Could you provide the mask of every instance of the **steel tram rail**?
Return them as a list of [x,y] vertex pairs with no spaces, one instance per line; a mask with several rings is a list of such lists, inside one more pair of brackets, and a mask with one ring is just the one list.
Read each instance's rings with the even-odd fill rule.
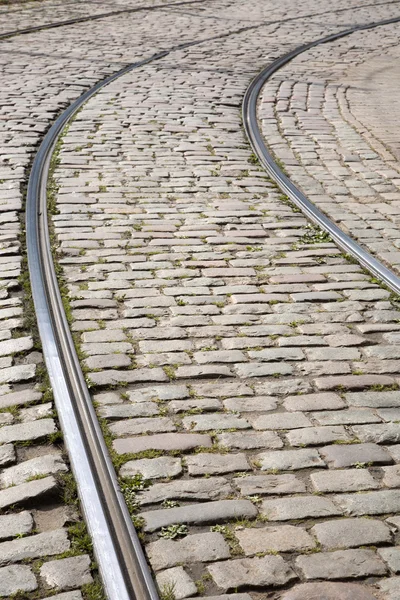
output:
[[366,269],[396,293],[400,295],[400,279],[394,272],[379,261],[344,232],[299,190],[285,174],[274,159],[265,142],[258,123],[257,112],[257,107],[259,96],[264,85],[277,71],[303,52],[320,45],[337,40],[359,31],[376,28],[376,27],[400,22],[400,16],[386,20],[367,24],[358,25],[338,33],[321,38],[313,42],[302,45],[275,60],[255,77],[246,91],[242,107],[244,127],[251,145],[261,164],[279,187],[306,216],[330,235],[337,245],[347,253],[352,256]]
[[[51,157],[57,142],[65,126],[87,100],[108,84],[132,70],[164,57],[172,51],[205,42],[201,41],[184,44],[152,56],[145,60],[129,65],[98,83],[73,102],[56,120],[44,138],[34,159],[28,183],[26,213],[27,251],[32,290],[44,356],[54,394],[56,407],[77,485],[83,511],[93,542],[94,549],[107,596],[111,600],[158,600],[158,594],[119,486],[79,363],[63,307],[51,253],[47,214],[47,182]],[[244,102],[245,127],[253,148],[270,174],[309,217],[330,232],[337,243],[358,258],[363,265],[385,281],[390,279],[392,289],[400,290],[397,277],[379,263],[364,251],[312,205],[295,187],[274,162],[262,139],[256,117],[257,98],[264,82],[281,66],[308,48],[334,40],[359,30],[400,21],[399,17],[377,23],[359,26],[305,45],[277,60],[254,80],[247,92]]]

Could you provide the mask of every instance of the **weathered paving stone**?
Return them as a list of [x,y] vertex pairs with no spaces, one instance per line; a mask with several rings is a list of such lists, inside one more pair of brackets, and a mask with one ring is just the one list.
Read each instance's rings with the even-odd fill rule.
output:
[[189,505],[177,508],[155,510],[153,511],[141,513],[141,517],[145,519],[146,523],[144,527],[145,531],[151,532],[174,523],[192,523],[197,524],[237,518],[254,518],[257,514],[257,509],[250,501],[246,500],[220,500],[222,501],[210,502],[201,505]]
[[27,558],[35,558],[50,555],[48,556],[59,554],[68,550],[70,546],[66,530],[61,529],[49,532],[46,532],[20,539],[4,542],[0,544],[0,564],[3,565],[10,562],[17,562]]
[[331,427],[327,426],[325,427],[309,427],[301,429],[295,429],[286,434],[286,438],[291,446],[297,446],[320,445],[335,441],[348,441],[350,438],[343,426],[333,426]]
[[174,433],[172,434],[160,434],[148,436],[142,436],[113,440],[113,447],[118,454],[135,453],[151,449],[158,450],[189,450],[198,446],[211,447],[212,443],[210,436],[203,434],[188,434]]
[[15,504],[21,504],[35,498],[39,498],[48,494],[56,493],[57,487],[57,482],[52,475],[42,479],[32,481],[0,491],[0,509]]
[[19,391],[8,393],[0,396],[0,408],[4,408],[8,407],[21,405],[26,403],[35,401],[40,400],[42,394],[31,389],[27,389]]
[[129,398],[132,402],[145,402],[155,400],[176,400],[188,397],[189,391],[186,385],[179,385],[169,384],[167,387],[166,385],[158,386],[146,387],[139,390],[132,391],[128,391],[127,394]]
[[0,597],[9,597],[18,592],[31,592],[37,589],[38,585],[34,574],[29,566],[25,565],[11,565],[0,568]]
[[229,496],[232,492],[232,488],[226,479],[221,477],[215,477],[211,479],[180,480],[167,483],[163,483],[155,484],[141,492],[139,498],[141,504],[150,504],[160,502],[165,499],[194,500],[215,500]]
[[269,364],[257,363],[241,363],[235,364],[235,369],[239,377],[245,378],[248,377],[263,377],[281,375],[291,375],[293,372],[293,368],[285,363],[273,363]]
[[156,579],[158,587],[163,593],[163,590],[173,589],[174,597],[178,600],[195,595],[197,592],[197,587],[187,572],[181,566],[177,566],[157,574]]
[[343,548],[350,548],[358,546],[372,545],[391,542],[391,534],[389,529],[382,521],[366,518],[350,518],[346,519],[336,520],[316,524],[311,530],[311,533],[316,537],[318,541],[323,547],[328,549]]
[[112,370],[106,370],[99,372],[94,372],[90,373],[90,379],[93,384],[99,386],[113,385],[121,383],[157,382],[161,382],[168,381],[168,377],[161,368],[139,368],[139,369],[124,371]]
[[22,462],[17,465],[4,470],[3,471],[0,476],[0,487],[4,488],[13,485],[18,485],[24,482],[31,477],[39,475],[46,475],[62,471],[64,472],[68,470],[60,454],[56,453],[38,457],[27,461]]
[[394,546],[396,547],[378,549],[378,553],[381,557],[388,565],[391,570],[396,573],[400,572],[400,546]]
[[181,461],[179,458],[167,457],[158,457],[160,458],[135,460],[129,461],[122,466],[120,470],[120,476],[125,477],[131,477],[140,473],[144,479],[152,479],[172,477],[179,475],[182,471]]
[[400,407],[400,396],[398,391],[373,391],[369,392],[346,393],[345,397],[347,402],[350,406],[379,408],[392,407]]
[[316,412],[311,415],[320,425],[338,425],[342,424],[345,425],[357,423],[375,423],[381,421],[375,412],[369,409],[358,408],[360,409],[354,409],[335,411]]
[[348,467],[356,465],[369,464],[389,464],[393,462],[391,457],[385,449],[375,444],[369,443],[363,444],[335,445],[324,447],[319,450],[324,460],[334,468]]
[[381,591],[384,595],[384,600],[395,600],[399,597],[400,589],[400,577],[396,577],[392,576],[392,577],[385,579],[380,580],[377,585]]
[[396,382],[392,377],[381,375],[347,375],[339,377],[332,376],[317,378],[314,383],[319,390],[330,390],[342,387],[350,389],[362,389],[362,388],[380,385],[384,386],[387,385],[392,385]]
[[93,579],[90,573],[90,565],[91,561],[89,555],[79,555],[79,556],[46,562],[40,569],[40,575],[43,579],[47,587],[61,589],[80,587],[86,584],[92,583]]
[[[83,596],[79,590],[74,590],[76,591],[67,592],[51,596],[51,600],[82,600]],[[43,600],[50,600],[50,597],[48,597]]]
[[33,519],[31,513],[27,511],[23,511],[19,513],[0,516],[0,540],[2,540],[13,537],[18,535],[22,535],[27,534],[32,530],[33,526]]
[[400,465],[395,465],[387,467],[382,467],[382,471],[384,475],[382,481],[382,482],[385,487],[394,488],[400,487]]
[[288,396],[283,403],[284,407],[289,411],[308,411],[331,410],[335,410],[343,408],[346,406],[344,402],[339,395],[332,392],[328,393],[320,394],[305,394],[294,396]]
[[0,446],[0,465],[1,467],[6,466],[14,462],[15,462],[16,458],[15,450],[13,445],[11,444],[6,444],[2,446]]
[[33,379],[35,375],[36,369],[36,364],[28,364],[26,365],[20,365],[2,369],[0,373],[0,384],[5,383],[16,383]]
[[211,565],[207,569],[218,587],[226,591],[243,587],[281,586],[296,578],[295,574],[288,564],[280,556],[266,556],[259,558],[247,558],[235,560],[235,562],[225,561]]
[[398,513],[400,509],[400,500],[398,492],[394,490],[386,490],[351,494],[345,494],[334,497],[334,501],[342,508],[344,514],[357,516],[366,515]]
[[170,418],[163,417],[159,418],[155,417],[156,418],[139,418],[126,420],[122,420],[110,425],[110,431],[115,435],[132,435],[144,433],[149,433],[168,432],[175,431],[176,427]]
[[362,425],[353,426],[352,428],[356,436],[363,442],[371,442],[379,444],[382,443],[396,443],[400,442],[400,425],[397,423],[386,423],[384,424]]
[[300,551],[310,549],[316,546],[315,540],[302,528],[289,525],[285,525],[277,527],[268,527],[253,529],[236,530],[235,534],[240,544],[246,555],[253,555],[264,552],[272,552],[270,551],[283,552]]
[[239,450],[259,448],[270,448],[275,449],[283,447],[283,443],[278,434],[272,431],[264,431],[260,432],[248,431],[242,431],[238,432],[225,432],[216,436],[219,444],[224,447],[231,449],[237,449]]
[[209,453],[202,453],[194,456],[190,456],[186,459],[189,475],[195,475],[216,474],[237,471],[246,471],[250,469],[247,459],[245,454],[237,454],[221,455]]
[[327,498],[322,498],[318,496],[297,496],[290,498],[280,498],[276,500],[263,500],[261,507],[261,513],[267,517],[269,521],[287,521],[293,519],[304,519],[307,517],[326,517],[340,515],[343,511]]
[[310,477],[314,489],[318,492],[342,492],[361,491],[380,487],[379,482],[374,479],[367,469],[347,469],[343,470],[319,472],[312,473]]
[[256,430],[295,429],[302,427],[311,427],[311,423],[307,417],[300,412],[294,412],[292,413],[277,413],[264,415],[257,417],[253,420],[251,420],[253,426]]
[[264,397],[236,398],[229,398],[223,401],[223,404],[226,409],[239,412],[261,412],[273,410],[276,408],[277,404],[275,399],[266,396]]
[[192,415],[183,418],[182,422],[185,429],[195,431],[204,431],[216,429],[218,430],[229,429],[245,429],[250,427],[249,423],[245,420],[234,415],[215,413],[211,415]]
[[0,429],[0,443],[7,443],[17,441],[24,441],[36,439],[49,435],[57,431],[55,423],[53,419],[42,419],[33,423],[27,423],[5,426]]
[[260,475],[234,478],[234,484],[239,488],[242,495],[246,496],[262,494],[289,494],[306,491],[305,484],[294,475],[290,474],[285,474],[283,475]]
[[205,600],[205,598],[209,599],[210,600],[251,600],[251,596],[249,594],[245,593],[233,593],[231,594],[225,594],[217,596],[215,596],[199,597],[199,600]]
[[327,582],[321,583],[306,583],[297,585],[290,590],[284,593],[280,600],[376,600],[376,596],[363,585],[349,583]]
[[150,543],[147,548],[147,552],[151,565],[155,570],[166,569],[183,563],[210,562],[230,558],[230,551],[228,546],[221,533],[213,532],[208,533],[202,533],[188,536],[179,541],[175,541],[163,539]]
[[324,467],[326,466],[316,450],[312,449],[302,449],[298,450],[282,450],[278,452],[265,452],[257,455],[256,459],[260,464],[260,468],[263,470],[292,470],[303,469],[313,467]]
[[301,556],[296,559],[296,564],[306,579],[332,579],[355,578],[377,575],[384,575],[387,570],[384,564],[372,550],[358,550],[341,550],[333,552],[315,554],[311,556]]

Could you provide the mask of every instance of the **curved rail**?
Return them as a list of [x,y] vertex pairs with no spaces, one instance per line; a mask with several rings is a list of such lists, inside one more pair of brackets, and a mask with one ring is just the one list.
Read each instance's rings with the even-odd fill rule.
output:
[[107,596],[111,600],[159,600],[154,583],[116,477],[80,366],[64,310],[51,253],[47,216],[47,182],[51,156],[57,141],[64,127],[85,102],[99,90],[125,73],[166,55],[161,53],[148,59],[132,64],[100,82],[81,96],[58,117],[44,138],[33,163],[28,183],[26,213],[27,254],[33,297],[46,365],[54,394],[55,402],[73,472],[77,482],[79,495]]
[[400,17],[395,17],[387,20],[355,26],[338,33],[321,38],[313,42],[302,45],[277,59],[257,75],[251,83],[246,92],[243,102],[243,120],[245,130],[254,151],[263,166],[280,188],[302,211],[306,216],[329,234],[339,247],[352,256],[366,269],[396,293],[400,295],[400,278],[391,270],[375,258],[344,232],[305,196],[284,173],[275,161],[264,141],[257,119],[257,106],[259,95],[265,83],[270,79],[272,75],[300,54],[316,46],[337,40],[356,32],[398,22],[400,22]]

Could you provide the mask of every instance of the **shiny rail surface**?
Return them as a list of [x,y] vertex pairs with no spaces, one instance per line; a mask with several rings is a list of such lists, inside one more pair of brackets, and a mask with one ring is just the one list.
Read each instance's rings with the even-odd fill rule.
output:
[[163,53],[128,66],[100,82],[81,96],[58,117],[44,138],[33,163],[28,183],[26,211],[26,226],[28,263],[33,297],[46,365],[54,395],[56,407],[77,485],[84,516],[93,541],[94,551],[107,596],[109,600],[158,600],[158,594],[118,483],[79,362],[67,321],[58,285],[51,252],[47,213],[47,184],[51,155],[64,127],[85,102],[100,89],[131,70],[162,57]]
[[400,294],[400,277],[373,256],[345,233],[304,195],[283,172],[274,159],[272,154],[268,149],[261,133],[257,117],[257,104],[260,93],[265,83],[281,68],[302,53],[316,46],[337,40],[356,32],[381,26],[400,22],[400,16],[382,21],[359,25],[300,46],[277,59],[259,73],[253,80],[248,88],[244,97],[242,106],[244,127],[251,145],[260,162],[271,177],[294,204],[299,207],[308,218],[328,233],[339,247],[354,258],[367,270],[381,281],[395,293]]

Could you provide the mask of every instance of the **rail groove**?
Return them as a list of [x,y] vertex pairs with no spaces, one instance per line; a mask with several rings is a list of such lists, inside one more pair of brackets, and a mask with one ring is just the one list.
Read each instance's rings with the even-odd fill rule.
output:
[[245,130],[251,145],[262,165],[271,177],[285,194],[296,204],[309,219],[328,233],[340,248],[353,257],[367,270],[381,281],[395,293],[400,294],[400,279],[394,272],[379,261],[345,233],[301,192],[285,174],[274,159],[272,154],[268,149],[261,133],[257,117],[257,105],[260,93],[264,85],[277,71],[303,52],[319,45],[335,41],[356,32],[394,23],[400,22],[400,16],[390,19],[356,26],[300,46],[277,59],[264,69],[255,77],[246,91],[243,101],[243,121]]
[[[28,184],[26,218],[28,263],[37,318],[45,359],[66,444],[77,483],[84,515],[93,540],[94,549],[107,595],[110,600],[158,600],[158,595],[136,533],[118,485],[116,477],[78,360],[64,311],[51,253],[47,217],[47,182],[51,156],[58,139],[65,126],[86,101],[104,87],[126,73],[166,56],[172,51],[202,43],[207,39],[180,45],[139,62],[131,64],[96,84],[73,103],[58,117],[44,138],[34,160]],[[265,145],[258,127],[256,112],[258,95],[265,81],[282,66],[302,52],[317,45],[338,39],[357,31],[400,21],[399,17],[375,23],[360,25],[300,47],[280,58],[257,76],[248,89],[244,101],[244,121],[246,131],[254,150],[272,177],[305,214],[331,234],[336,243],[354,256],[367,268],[394,290],[400,292],[400,279],[360,247],[319,211],[290,181],[278,167]]]

